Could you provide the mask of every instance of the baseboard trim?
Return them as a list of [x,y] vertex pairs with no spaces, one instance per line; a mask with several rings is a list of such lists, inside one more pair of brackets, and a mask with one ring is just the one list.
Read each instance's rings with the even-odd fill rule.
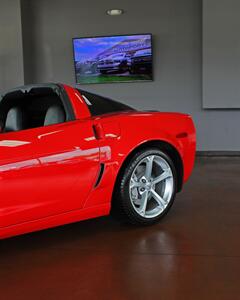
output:
[[197,151],[197,157],[240,157],[240,151]]

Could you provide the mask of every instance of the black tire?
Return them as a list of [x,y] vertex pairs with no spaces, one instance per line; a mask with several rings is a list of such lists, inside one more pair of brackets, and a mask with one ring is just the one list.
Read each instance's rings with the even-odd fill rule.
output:
[[[150,225],[154,224],[164,217],[168,212],[172,205],[174,201],[176,193],[177,180],[177,176],[176,169],[170,157],[165,153],[156,148],[150,148],[141,150],[134,155],[122,171],[116,183],[113,195],[112,206],[112,215],[122,221],[136,225]],[[152,218],[147,218],[143,217],[136,212],[131,201],[129,193],[129,182],[132,174],[135,168],[141,160],[150,155],[156,155],[160,156],[166,160],[170,167],[172,171],[174,183],[173,186],[173,192],[170,200],[167,206],[163,212],[157,216]]]

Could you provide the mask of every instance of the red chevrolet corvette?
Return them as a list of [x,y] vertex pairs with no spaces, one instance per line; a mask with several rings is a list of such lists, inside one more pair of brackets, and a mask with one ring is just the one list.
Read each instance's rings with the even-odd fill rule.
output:
[[189,177],[194,164],[196,141],[194,124],[190,116],[185,114],[138,111],[124,104],[81,90],[63,84],[43,84],[26,86],[9,91],[0,98],[0,238],[3,238],[109,214],[111,212],[134,224],[146,225],[155,223],[167,213],[172,205],[175,197]]

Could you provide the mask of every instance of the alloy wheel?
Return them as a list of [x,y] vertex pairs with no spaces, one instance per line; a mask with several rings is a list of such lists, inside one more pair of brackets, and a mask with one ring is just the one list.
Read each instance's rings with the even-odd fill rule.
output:
[[169,164],[164,158],[159,155],[149,155],[141,160],[137,165],[132,173],[129,184],[129,191],[131,203],[134,209],[141,217],[148,218],[154,218],[158,216],[163,213],[168,206],[172,197],[174,190],[174,182],[173,173],[171,168]]

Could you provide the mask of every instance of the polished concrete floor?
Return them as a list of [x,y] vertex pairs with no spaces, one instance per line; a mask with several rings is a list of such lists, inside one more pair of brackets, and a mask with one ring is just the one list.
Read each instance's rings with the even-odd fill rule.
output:
[[205,300],[240,299],[240,158],[203,158],[198,160],[192,177],[185,187],[183,192],[177,196],[175,203],[167,217],[160,223],[154,226],[146,228],[140,228],[124,226],[109,218],[101,218],[6,240],[0,242],[0,300],[55,299],[74,299],[122,300],[129,299],[178,299]]

